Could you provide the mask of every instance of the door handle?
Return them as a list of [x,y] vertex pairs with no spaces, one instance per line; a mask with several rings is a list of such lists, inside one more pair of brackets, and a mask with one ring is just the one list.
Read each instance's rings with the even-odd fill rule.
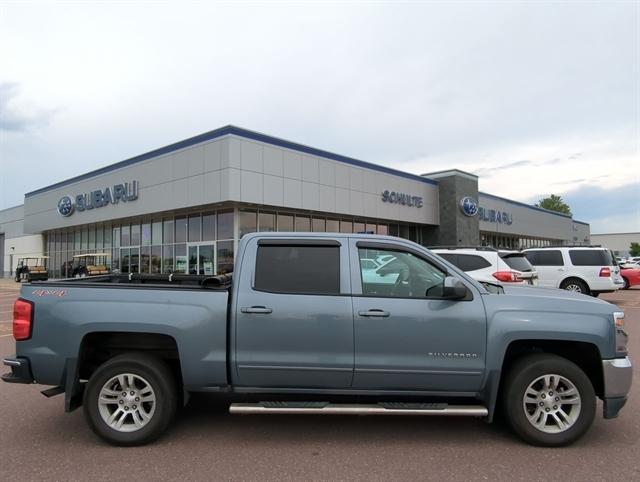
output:
[[262,306],[253,306],[251,307],[242,307],[240,311],[242,312],[240,313],[261,314],[271,314],[273,309]]
[[359,310],[358,315],[364,317],[389,317],[390,313],[389,312],[378,309],[371,309],[367,311],[360,311]]

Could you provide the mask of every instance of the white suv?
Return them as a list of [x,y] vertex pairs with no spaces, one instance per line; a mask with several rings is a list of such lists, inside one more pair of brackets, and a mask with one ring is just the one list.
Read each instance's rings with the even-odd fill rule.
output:
[[493,283],[498,282],[537,285],[538,275],[523,253],[515,251],[499,251],[489,247],[434,247],[429,249],[465,272],[478,281]]
[[617,283],[619,277],[619,269],[610,250],[602,247],[568,246],[561,246],[557,247],[535,248],[523,250],[531,264],[536,268],[539,278],[539,286],[546,287],[559,288],[596,296],[601,293],[612,292],[620,288],[620,284]]

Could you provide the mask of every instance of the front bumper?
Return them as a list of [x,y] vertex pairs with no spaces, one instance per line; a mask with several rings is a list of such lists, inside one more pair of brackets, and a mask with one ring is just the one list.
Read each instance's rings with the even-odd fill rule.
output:
[[625,404],[631,387],[632,381],[633,370],[631,361],[628,356],[623,358],[616,358],[602,361],[604,384],[604,393],[603,400],[604,404],[603,413],[604,418],[613,418],[617,417],[619,412]]
[[11,372],[3,374],[0,378],[5,382],[10,383],[30,384],[35,382],[31,370],[30,364],[28,359],[19,357],[14,358],[5,358],[3,361],[3,365],[11,367]]

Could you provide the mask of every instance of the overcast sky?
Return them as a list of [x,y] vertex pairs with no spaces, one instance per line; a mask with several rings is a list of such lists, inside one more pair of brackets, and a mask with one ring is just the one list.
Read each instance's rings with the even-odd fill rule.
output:
[[227,124],[233,124],[338,153],[419,174],[454,167],[480,174],[480,190],[528,203],[554,192],[569,201],[576,218],[591,223],[593,232],[640,231],[640,10],[638,2],[277,2],[201,4],[186,2],[0,2],[0,209],[23,203],[23,193]]

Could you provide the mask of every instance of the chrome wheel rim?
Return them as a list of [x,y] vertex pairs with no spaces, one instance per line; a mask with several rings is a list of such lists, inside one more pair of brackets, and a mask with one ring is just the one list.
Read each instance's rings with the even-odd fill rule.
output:
[[156,398],[154,390],[147,380],[137,374],[125,373],[114,376],[105,383],[99,393],[98,406],[101,417],[107,426],[119,432],[132,432],[142,429],[150,422],[154,414],[156,406]]
[[581,400],[579,392],[574,384],[568,378],[555,374],[547,374],[537,378],[527,387],[523,399],[523,408],[527,419],[531,425],[542,432],[550,434],[564,432],[573,426],[579,418],[581,407]]
[[565,289],[569,291],[577,292],[582,293],[583,291],[579,285],[573,284],[568,284]]

